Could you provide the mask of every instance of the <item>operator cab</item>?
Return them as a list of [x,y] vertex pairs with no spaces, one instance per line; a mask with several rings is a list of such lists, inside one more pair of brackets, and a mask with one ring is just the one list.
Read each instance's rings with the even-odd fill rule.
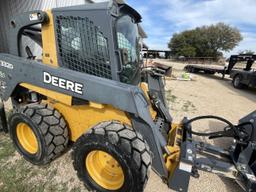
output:
[[[11,37],[16,36],[20,38],[16,39],[10,39],[11,43],[10,53],[14,55],[21,56],[21,40],[23,36],[29,37],[36,43],[42,47],[41,53],[36,55],[42,55],[43,63],[52,64],[56,60],[55,65],[91,75],[123,82],[136,85],[140,82],[140,48],[139,41],[138,24],[141,20],[141,15],[125,3],[120,4],[115,1],[108,1],[110,2],[96,3],[77,6],[58,8],[53,9],[49,12],[42,12],[38,21],[31,25],[19,27],[16,17],[12,22],[14,23]],[[26,47],[26,52],[29,59],[36,59],[29,48],[30,47]],[[55,38],[50,39],[48,31],[53,24]],[[52,48],[54,44],[57,46],[54,52]],[[29,15],[33,16],[33,12]]]

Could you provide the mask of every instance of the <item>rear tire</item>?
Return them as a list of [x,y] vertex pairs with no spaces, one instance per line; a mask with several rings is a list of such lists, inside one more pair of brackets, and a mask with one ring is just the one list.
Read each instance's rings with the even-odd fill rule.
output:
[[[109,192],[116,191],[139,192],[143,191],[148,179],[151,166],[151,158],[149,148],[147,144],[140,134],[131,128],[116,121],[109,121],[100,123],[94,127],[87,133],[81,136],[75,144],[72,153],[74,167],[77,172],[78,176],[84,183],[87,188],[93,191]],[[119,166],[122,171],[122,173],[112,170],[111,175],[111,179],[105,178],[104,168],[98,165],[97,161],[101,161],[104,165],[104,158],[99,158],[102,151],[105,156],[110,155]],[[88,161],[93,153],[98,153],[98,160],[95,155],[94,161]],[[91,171],[95,163],[95,172]],[[114,164],[111,168],[115,169]],[[102,180],[106,182],[102,183]]]
[[245,85],[241,83],[242,78],[241,75],[238,75],[234,76],[234,77],[232,81],[233,87],[237,89],[241,89],[245,88]]
[[25,159],[33,164],[40,165],[46,164],[50,162],[61,154],[67,147],[69,139],[68,129],[65,121],[58,111],[52,108],[46,104],[39,104],[35,103],[33,104],[29,104],[22,107],[16,109],[11,116],[9,120],[10,130],[10,135],[13,142],[17,150]]

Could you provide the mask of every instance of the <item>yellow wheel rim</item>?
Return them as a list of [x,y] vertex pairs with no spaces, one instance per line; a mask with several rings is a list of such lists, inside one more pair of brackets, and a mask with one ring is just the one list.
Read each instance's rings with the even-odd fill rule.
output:
[[32,154],[33,154],[37,153],[38,149],[38,144],[37,139],[33,131],[30,127],[30,126],[25,123],[19,123],[17,126],[16,131],[18,140],[22,147],[28,152]]
[[114,157],[107,153],[103,151],[99,150],[95,150],[90,152],[87,156],[85,160],[86,167],[88,172],[90,176],[97,184],[106,189],[111,190],[116,190],[121,188],[124,182],[124,174],[122,169],[120,165],[116,159]]

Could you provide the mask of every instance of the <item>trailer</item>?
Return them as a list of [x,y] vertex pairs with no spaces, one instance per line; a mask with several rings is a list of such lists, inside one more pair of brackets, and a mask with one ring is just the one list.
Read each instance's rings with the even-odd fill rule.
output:
[[214,65],[196,64],[188,64],[190,65],[186,65],[184,68],[185,71],[192,73],[204,72],[206,74],[214,75],[216,73],[222,74],[224,79],[225,74],[227,74],[227,67],[225,66]]
[[[246,54],[241,54],[239,55],[232,55],[230,56],[228,65],[223,66],[215,65],[190,64],[185,66],[184,70],[191,73],[196,73],[203,72],[206,74],[210,74],[212,75],[216,73],[222,74],[222,79],[223,77],[224,79],[225,75],[230,75],[230,78],[232,78],[232,83],[235,88],[239,88],[239,89],[247,87],[256,87],[256,70],[251,67],[256,59],[256,55]],[[240,62],[246,62],[245,68],[237,67],[237,64]]]

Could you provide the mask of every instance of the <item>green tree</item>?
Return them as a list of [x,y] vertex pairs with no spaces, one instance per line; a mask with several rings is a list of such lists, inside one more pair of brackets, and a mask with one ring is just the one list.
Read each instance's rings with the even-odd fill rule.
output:
[[240,32],[237,28],[232,27],[223,23],[218,23],[214,25],[198,27],[194,29],[190,30],[182,31],[184,32],[174,34],[169,43],[168,46],[171,50],[171,54],[174,56],[199,57],[217,57],[221,55],[223,51],[229,51],[236,47],[242,39]]
[[186,46],[182,48],[181,47],[180,54],[181,55],[182,55],[186,57],[195,57],[196,55],[196,48],[195,48],[191,46]]

